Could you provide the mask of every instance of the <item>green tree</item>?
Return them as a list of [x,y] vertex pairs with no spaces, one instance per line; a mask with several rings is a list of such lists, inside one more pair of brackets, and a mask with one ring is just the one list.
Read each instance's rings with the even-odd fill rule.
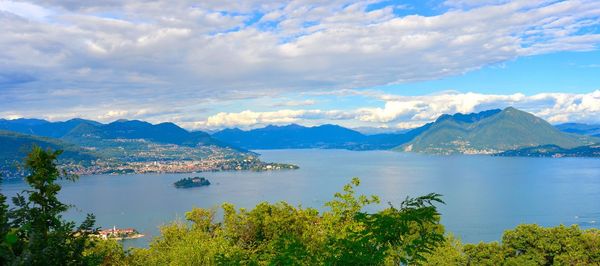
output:
[[467,258],[468,265],[478,265],[487,266],[502,265],[505,260],[505,255],[502,246],[498,242],[482,243],[475,244],[468,244],[464,246],[464,252]]
[[354,189],[360,182],[355,178],[352,182],[344,187],[344,192],[336,193],[333,200],[326,204],[330,210],[321,213],[317,210],[312,208],[295,207],[283,202],[273,204],[262,202],[250,210],[236,208],[231,204],[222,204],[223,218],[221,222],[214,222],[215,210],[196,208],[186,214],[187,222],[175,222],[161,228],[161,236],[153,241],[148,249],[134,249],[126,259],[126,263],[133,265],[321,265],[358,265],[362,264],[375,265],[398,265],[402,263],[418,264],[423,262],[425,254],[432,251],[443,239],[443,228],[439,223],[439,215],[434,204],[442,202],[437,194],[406,200],[397,207],[392,206],[376,213],[367,213],[363,210],[365,206],[379,202],[378,197],[356,196]]
[[443,244],[439,245],[433,252],[425,255],[426,265],[451,266],[463,265],[467,265],[467,258],[464,251],[464,247],[460,240],[449,234],[446,238]]
[[8,206],[6,203],[6,197],[2,194],[0,194],[0,265],[6,265],[12,260],[13,256],[11,249],[11,245],[16,241],[16,236],[10,232],[10,228],[8,216]]
[[507,263],[514,265],[521,265],[525,262],[534,265],[599,265],[600,261],[598,256],[600,241],[597,230],[592,230],[588,231],[579,229],[579,227],[575,225],[568,227],[562,225],[555,227],[545,228],[534,224],[518,225],[515,229],[506,231],[503,236],[502,241]]
[[57,195],[62,187],[55,182],[60,179],[77,180],[76,176],[67,174],[57,168],[56,161],[61,151],[44,150],[35,145],[25,160],[24,165],[30,175],[25,177],[25,182],[32,188],[19,193],[13,200],[14,208],[8,211],[5,220],[10,228],[5,241],[7,253],[3,253],[4,258],[9,264],[18,265],[82,265],[90,263],[89,258],[84,255],[84,251],[91,243],[87,238],[94,228],[94,215],[88,215],[81,225],[76,227],[75,222],[67,222],[62,219],[62,213],[68,210],[69,206],[59,201]]
[[600,265],[600,230],[594,229],[582,230],[575,225],[568,227],[562,225],[554,227],[545,228],[534,224],[522,224],[513,229],[504,232],[501,243],[496,242],[462,245],[459,241],[453,242],[447,242],[443,245],[438,247],[434,252],[426,257],[428,265],[505,265],[509,266],[536,265]]

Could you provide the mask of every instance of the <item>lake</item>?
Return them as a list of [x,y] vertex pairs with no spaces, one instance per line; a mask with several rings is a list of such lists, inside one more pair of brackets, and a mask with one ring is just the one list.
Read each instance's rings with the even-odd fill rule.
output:
[[[578,224],[583,228],[597,227],[600,220],[600,159],[582,158],[517,158],[478,156],[434,156],[386,151],[307,150],[260,150],[264,161],[298,164],[301,169],[269,172],[215,172],[198,174],[211,180],[212,186],[177,190],[172,184],[177,180],[194,174],[151,174],[82,176],[76,183],[64,182],[60,197],[64,202],[76,205],[65,217],[69,219],[79,219],[89,212],[96,214],[98,227],[133,227],[145,234],[145,238],[125,241],[125,246],[145,246],[152,237],[158,235],[158,225],[184,217],[184,213],[194,207],[215,207],[226,201],[247,209],[262,201],[286,201],[293,204],[324,209],[323,204],[354,177],[360,177],[362,182],[357,193],[379,195],[383,204],[371,207],[370,211],[385,207],[388,201],[397,205],[408,196],[416,196],[434,192],[442,194],[446,205],[441,205],[442,221],[447,231],[467,242],[492,241],[500,239],[503,231],[522,223],[535,223],[545,226]],[[9,197],[26,187],[22,180],[9,180],[2,183],[2,192]]]

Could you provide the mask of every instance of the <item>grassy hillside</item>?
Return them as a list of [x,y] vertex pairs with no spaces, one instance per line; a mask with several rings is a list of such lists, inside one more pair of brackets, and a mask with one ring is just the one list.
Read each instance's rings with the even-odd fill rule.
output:
[[442,116],[426,130],[409,142],[396,148],[396,150],[438,154],[454,154],[458,153],[471,154],[491,154],[509,150],[551,144],[566,148],[571,148],[590,144],[594,142],[593,138],[561,132],[544,120],[526,112],[509,107],[499,112],[487,113],[489,115],[471,114],[478,119],[464,119],[464,115]]

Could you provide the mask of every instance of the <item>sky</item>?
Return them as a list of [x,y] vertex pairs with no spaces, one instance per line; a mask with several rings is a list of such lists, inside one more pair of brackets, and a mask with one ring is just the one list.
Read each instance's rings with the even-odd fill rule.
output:
[[206,0],[116,0],[94,1],[59,0],[15,1],[0,0],[0,118],[11,119],[24,117],[61,121],[77,117],[106,122],[122,119],[138,119],[154,123],[172,122],[191,130],[213,130],[233,127],[248,128],[295,123],[311,126],[328,123],[355,128],[362,127],[401,129],[416,127],[447,113],[467,113],[511,106],[533,113],[553,123],[575,122],[600,124],[600,0],[569,1],[541,0],[514,1],[484,0],[347,1],[343,0],[241,1]]

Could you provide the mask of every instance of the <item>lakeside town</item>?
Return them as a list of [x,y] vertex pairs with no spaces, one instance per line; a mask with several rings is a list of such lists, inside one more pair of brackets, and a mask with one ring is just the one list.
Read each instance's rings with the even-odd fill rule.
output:
[[113,226],[113,228],[99,230],[98,232],[93,235],[102,239],[107,240],[111,239],[118,240],[132,239],[141,238],[145,236],[146,235],[142,234],[135,229],[133,228],[125,228],[121,229],[115,227],[117,226]]
[[[173,160],[157,161],[124,162],[97,160],[86,166],[81,164],[69,162],[61,164],[59,167],[68,173],[82,176],[86,175],[105,174],[132,174],[155,173],[185,173],[204,172],[227,171],[261,171],[284,170],[292,170],[300,168],[292,164],[263,162],[253,156],[249,156],[243,159],[232,159],[212,157],[198,160],[191,160],[171,161]],[[26,175],[24,170],[14,164],[4,164],[11,166],[0,169],[0,175],[5,178],[13,178],[22,177]]]

